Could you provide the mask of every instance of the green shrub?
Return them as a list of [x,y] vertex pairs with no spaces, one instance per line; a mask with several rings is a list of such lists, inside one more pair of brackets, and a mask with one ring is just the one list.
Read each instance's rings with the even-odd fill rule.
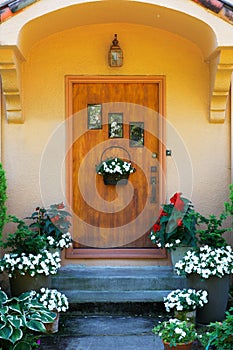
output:
[[233,308],[232,308],[227,312],[226,313],[226,318],[223,322],[219,322],[211,323],[210,326],[209,343],[207,347],[205,348],[208,350],[213,348],[213,347],[217,350],[232,350],[233,346]]
[[7,197],[6,192],[7,186],[6,181],[5,172],[3,168],[1,162],[0,165],[0,240],[2,236],[2,232],[6,221],[6,213],[7,209],[5,204],[6,202]]
[[16,224],[16,229],[14,233],[9,233],[7,236],[6,241],[1,243],[1,244],[5,249],[10,247],[11,253],[23,254],[22,253],[27,255],[32,254],[39,254],[42,250],[46,248],[46,237],[38,235],[38,233],[31,231],[24,221],[17,218],[16,216],[8,215],[7,221]]

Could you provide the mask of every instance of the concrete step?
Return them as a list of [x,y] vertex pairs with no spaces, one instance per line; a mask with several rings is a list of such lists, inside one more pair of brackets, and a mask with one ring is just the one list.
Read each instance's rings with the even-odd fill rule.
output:
[[66,294],[69,299],[70,303],[90,303],[107,302],[111,303],[134,302],[158,302],[163,301],[163,297],[167,295],[172,290],[179,288],[184,288],[187,286],[185,278],[176,275],[171,267],[160,267],[156,266],[138,267],[98,267],[78,266],[75,265],[62,267],[59,271],[57,275],[52,277],[52,287]]

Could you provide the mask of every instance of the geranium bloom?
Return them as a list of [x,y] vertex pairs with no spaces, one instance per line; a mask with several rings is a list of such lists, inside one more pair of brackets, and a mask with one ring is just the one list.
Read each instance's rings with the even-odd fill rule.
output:
[[160,230],[161,226],[157,223],[155,223],[153,227],[154,231],[156,231]]
[[159,247],[170,249],[175,249],[180,246],[197,246],[196,229],[196,219],[192,204],[188,199],[181,197],[181,193],[177,193],[170,198],[170,204],[164,204],[160,213],[158,217],[152,228],[150,235],[151,240]]
[[183,194],[178,192],[172,197],[171,197],[170,201],[173,205],[174,203],[174,206],[177,210],[182,211],[184,210],[185,203],[184,202],[181,198],[181,194]]
[[177,219],[177,226],[182,226],[183,224],[182,219]]

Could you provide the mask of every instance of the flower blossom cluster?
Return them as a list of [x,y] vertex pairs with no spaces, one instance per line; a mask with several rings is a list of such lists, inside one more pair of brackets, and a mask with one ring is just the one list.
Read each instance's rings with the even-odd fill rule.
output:
[[[167,249],[170,249],[175,248],[180,246],[181,242],[181,240],[180,239],[176,239],[174,243],[167,243],[163,246]],[[156,238],[154,234],[152,234],[150,238],[156,245]],[[157,246],[160,248],[162,248],[162,244],[159,242],[158,244],[157,242]]]
[[121,174],[121,175],[125,174],[129,174],[135,172],[135,169],[132,167],[131,162],[123,161],[122,159],[118,158],[112,158],[102,162],[101,164],[96,167],[97,171],[98,174],[102,174],[106,173],[111,174]]
[[133,172],[130,168],[131,164],[127,162],[123,162],[123,164],[122,164],[116,160],[118,159],[116,158],[109,163],[104,162],[103,165],[104,172],[109,173],[118,173],[122,174],[125,173],[129,173]]
[[229,246],[217,248],[213,248],[207,245],[206,245],[196,250],[189,250],[185,255],[182,260],[176,263],[175,268],[178,275],[188,275],[192,273],[195,273],[201,276],[202,278],[207,279],[212,276],[220,277],[220,278],[227,274],[233,273],[233,252],[231,247]]
[[42,303],[44,307],[48,308],[50,311],[65,312],[67,311],[69,307],[69,303],[67,298],[66,295],[60,292],[55,289],[41,288],[40,292],[37,294],[38,300]]
[[61,260],[58,252],[52,253],[47,250],[43,250],[40,254],[35,255],[31,254],[26,255],[25,253],[20,254],[6,253],[0,261],[0,272],[7,270],[10,278],[17,272],[24,276],[28,272],[32,277],[38,274],[44,274],[47,276],[50,274],[56,274],[58,269],[61,267]]
[[52,235],[47,236],[47,241],[49,245],[50,246],[54,248],[64,249],[65,248],[69,248],[72,244],[72,238],[70,233],[68,232],[61,234],[61,237],[60,235],[59,240],[54,238],[55,237],[51,236]]
[[207,297],[208,295],[207,291],[203,290],[187,289],[177,289],[168,294],[167,297],[164,297],[164,304],[167,312],[169,312],[173,309],[177,311],[192,311],[196,309],[198,307],[203,307],[208,301]]

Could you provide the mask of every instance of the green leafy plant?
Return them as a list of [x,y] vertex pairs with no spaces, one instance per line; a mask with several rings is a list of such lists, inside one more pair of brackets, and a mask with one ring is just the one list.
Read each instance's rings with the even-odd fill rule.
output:
[[229,201],[227,202],[225,202],[225,210],[227,214],[232,216],[233,214],[233,183],[229,185]]
[[170,319],[167,321],[159,322],[152,330],[153,333],[157,335],[161,338],[163,342],[169,343],[170,347],[174,347],[178,344],[185,344],[189,343],[193,341],[197,338],[197,333],[194,327],[194,325],[191,325],[185,321],[181,321],[175,318],[174,319]]
[[69,212],[66,212],[64,203],[60,203],[51,205],[48,209],[41,207],[37,207],[30,217],[25,218],[30,220],[29,228],[38,234],[39,237],[41,237],[47,241],[47,248],[57,248],[61,250],[68,247],[72,244],[72,240],[71,235],[69,231],[71,224],[69,217],[71,216]]
[[22,254],[23,253],[27,255],[32,254],[40,254],[41,250],[45,249],[47,244],[46,239],[43,235],[39,235],[31,230],[29,229],[28,225],[26,225],[25,221],[21,220],[14,216],[10,215],[8,217],[8,222],[15,223],[17,227],[14,233],[9,233],[7,236],[6,241],[1,243],[4,249],[9,248],[12,253]]
[[21,296],[9,299],[5,293],[0,290],[0,349],[5,350],[30,350],[36,347],[36,340],[37,338],[36,333],[45,333],[46,329],[44,324],[49,323],[54,321],[56,314],[46,309],[38,300],[35,296],[36,292],[27,292],[20,295]]
[[199,245],[204,246],[202,245],[207,245],[213,248],[216,248],[223,247],[227,246],[227,242],[223,236],[224,233],[231,230],[231,228],[227,227],[223,227],[223,223],[226,219],[227,217],[226,213],[222,213],[218,218],[216,215],[210,215],[206,217],[198,213],[196,213],[197,223],[197,225],[204,225],[204,227],[200,229],[197,229],[197,230]]
[[1,162],[0,165],[0,240],[2,236],[2,232],[6,221],[6,216],[7,208],[5,204],[7,199],[6,191],[7,187],[5,172],[3,168]]
[[162,210],[158,218],[153,226],[152,230],[150,234],[150,239],[159,247],[169,249],[175,249],[179,246],[197,246],[196,229],[196,218],[194,210],[191,201],[183,197],[181,197],[181,193],[176,193],[171,198],[169,204],[165,204],[162,206]]
[[212,349],[214,346],[214,349],[219,350],[232,350],[233,346],[233,308],[230,309],[230,310],[226,312],[226,317],[224,321],[223,322],[219,322],[211,323],[209,327],[210,328],[210,332],[208,336],[209,340],[206,350]]

